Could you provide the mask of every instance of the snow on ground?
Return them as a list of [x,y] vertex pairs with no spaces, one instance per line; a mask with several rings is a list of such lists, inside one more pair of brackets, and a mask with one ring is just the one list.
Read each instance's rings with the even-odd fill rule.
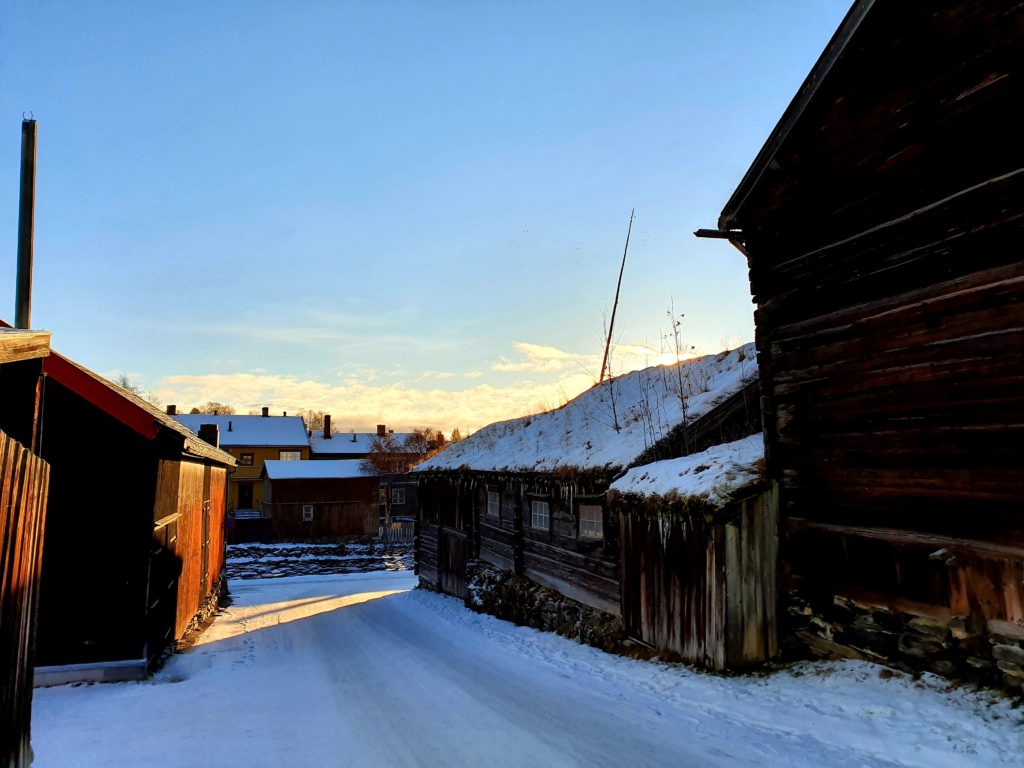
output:
[[586,468],[624,467],[683,421],[684,401],[687,423],[697,419],[757,378],[758,373],[753,343],[732,351],[686,361],[674,365],[653,367],[623,375],[591,388],[560,408],[553,411],[489,425],[417,466],[413,471],[467,468],[485,471],[515,470],[548,471],[561,467]]
[[621,658],[551,635],[469,612],[458,600],[415,589],[412,573],[396,572],[235,581],[235,601],[189,651],[175,656],[151,682],[40,688],[34,696],[33,737],[37,768],[108,766],[245,766],[704,766],[926,766],[930,768],[1024,764],[1021,712],[992,697],[946,687],[935,679],[882,678],[879,667],[857,662],[803,665],[770,676],[716,677],[682,667]]
[[611,489],[621,493],[642,496],[672,496],[704,498],[714,506],[723,506],[739,489],[761,481],[763,473],[764,441],[760,433],[736,441],[715,446],[704,451],[680,458],[672,459],[632,468],[622,477],[611,484]]

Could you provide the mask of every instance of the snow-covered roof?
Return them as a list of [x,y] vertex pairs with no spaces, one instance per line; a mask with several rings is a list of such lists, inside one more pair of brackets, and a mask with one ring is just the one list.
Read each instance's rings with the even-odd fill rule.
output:
[[265,446],[298,447],[310,445],[303,419],[298,416],[272,416],[180,414],[173,417],[181,424],[197,434],[201,424],[218,424],[221,447],[258,447]]
[[[311,450],[315,453],[326,454],[370,454],[373,439],[379,436],[375,432],[343,432],[332,431],[330,438],[324,439],[322,430],[313,430],[309,440]],[[411,433],[388,433],[401,445]]]
[[611,484],[610,489],[620,493],[642,496],[672,496],[703,499],[716,508],[723,506],[744,488],[761,482],[763,475],[764,441],[760,433],[736,441],[715,446],[704,451],[679,458],[667,460],[632,468],[622,477]]
[[413,472],[466,468],[484,471],[550,471],[560,468],[593,469],[626,467],[683,421],[690,424],[758,378],[754,344],[747,344],[733,351],[698,358],[673,365],[652,367],[621,376],[591,388],[560,408],[549,412],[491,424],[415,467]]
[[343,479],[370,476],[374,473],[363,470],[361,459],[352,459],[348,460],[268,460],[263,463],[267,476],[273,480],[302,479]]

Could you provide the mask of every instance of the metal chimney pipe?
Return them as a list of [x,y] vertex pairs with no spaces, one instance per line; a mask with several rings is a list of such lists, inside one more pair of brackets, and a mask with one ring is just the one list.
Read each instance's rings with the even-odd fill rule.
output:
[[16,288],[15,328],[29,329],[31,321],[31,313],[35,196],[35,179],[37,122],[33,119],[25,119],[22,123],[22,144],[17,267]]

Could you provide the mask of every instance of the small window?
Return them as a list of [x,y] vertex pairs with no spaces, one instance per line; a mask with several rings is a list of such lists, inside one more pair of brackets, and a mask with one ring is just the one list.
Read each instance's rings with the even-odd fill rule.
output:
[[493,517],[498,517],[500,512],[500,493],[495,491],[487,491],[487,515]]
[[281,450],[279,453],[280,460],[301,460],[301,451],[289,451]]
[[549,502],[545,501],[533,500],[531,503],[531,527],[535,529],[548,530],[550,526]]
[[314,505],[303,505],[302,510],[302,516],[303,522],[312,522],[314,518]]
[[581,538],[603,539],[603,517],[601,505],[580,505],[579,509],[580,517],[580,521],[579,534]]
[[240,458],[240,465],[245,466],[252,466],[254,462],[254,453],[241,453]]
[[387,501],[387,493],[386,489],[382,487],[378,489],[378,503],[384,505]]
[[404,488],[393,488],[391,491],[391,504],[403,505],[405,504],[406,496]]

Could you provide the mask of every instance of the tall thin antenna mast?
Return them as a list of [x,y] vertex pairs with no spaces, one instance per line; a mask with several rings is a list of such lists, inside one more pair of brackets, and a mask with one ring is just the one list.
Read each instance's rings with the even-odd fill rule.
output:
[[599,381],[598,383],[603,382],[608,364],[608,360],[614,325],[621,285],[631,232],[631,228],[635,215],[635,207],[631,212],[623,256],[619,274],[611,318],[609,323],[608,334],[606,342]]

